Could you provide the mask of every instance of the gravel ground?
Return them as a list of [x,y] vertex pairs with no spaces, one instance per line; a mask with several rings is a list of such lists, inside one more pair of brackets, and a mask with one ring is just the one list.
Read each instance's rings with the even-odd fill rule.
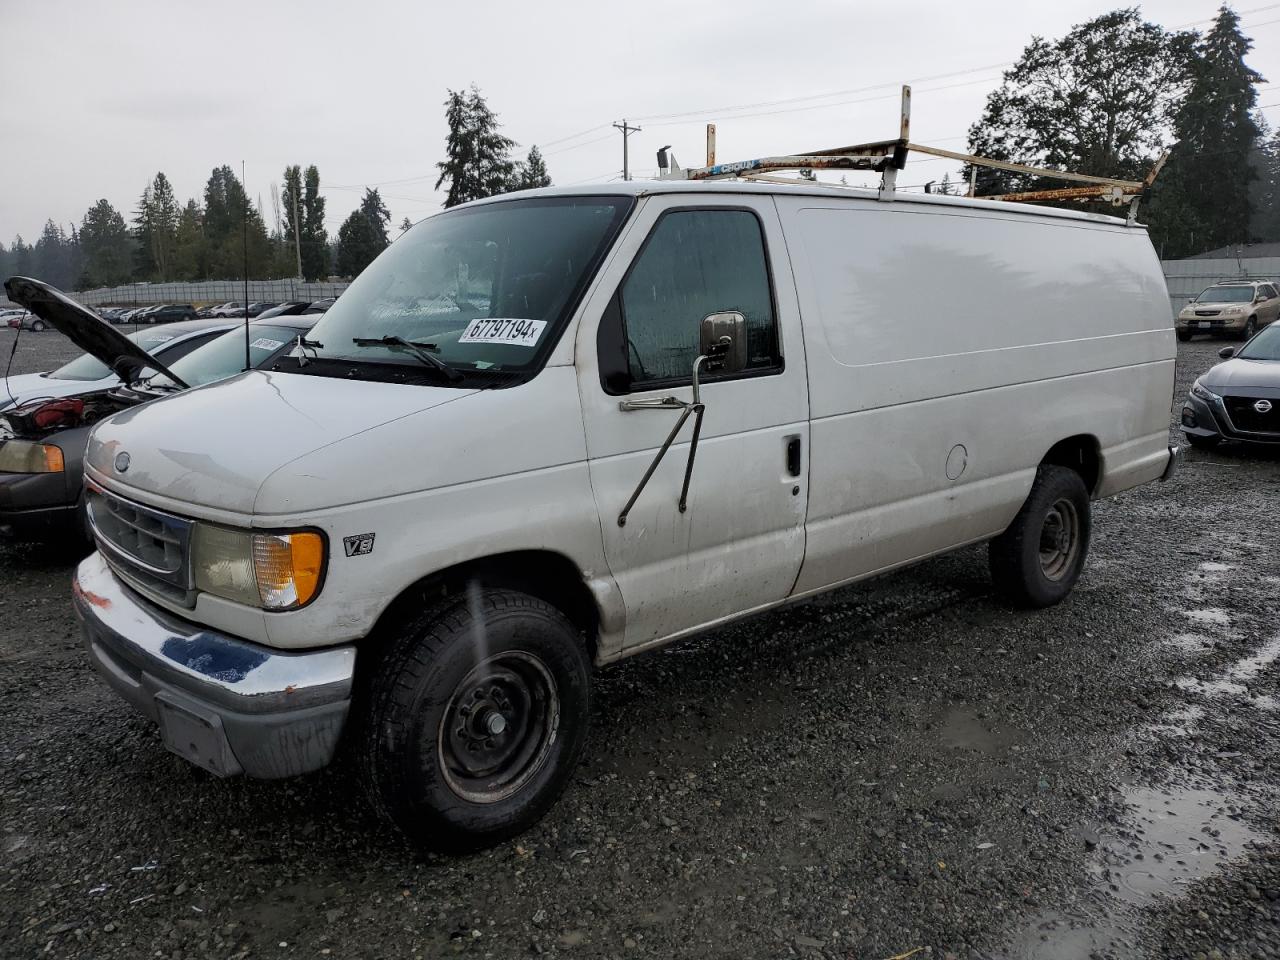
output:
[[[0,955],[7,957],[675,957],[988,958],[1280,957],[1280,790],[1280,628],[1276,506],[1280,492],[1280,453],[1193,452],[1177,477],[1096,505],[1093,551],[1078,589],[1064,605],[1039,613],[1013,612],[992,598],[982,549],[970,549],[618,665],[600,674],[589,759],[549,818],[518,840],[466,859],[419,858],[372,818],[341,767],[290,782],[217,781],[164,752],[155,731],[98,682],[79,647],[66,585],[73,560],[52,550],[0,546],[0,681],[7,718],[0,728]],[[1177,393],[1215,361],[1216,342],[1180,344]],[[53,365],[61,338],[24,334],[14,371]]]

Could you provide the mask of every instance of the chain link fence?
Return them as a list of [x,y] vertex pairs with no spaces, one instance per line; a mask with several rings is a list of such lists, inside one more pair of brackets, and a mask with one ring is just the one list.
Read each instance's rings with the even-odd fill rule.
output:
[[137,283],[77,292],[71,296],[80,302],[92,306],[137,306],[156,303],[191,304],[196,307],[233,301],[243,301],[247,295],[249,302],[312,301],[337,296],[350,285],[346,282],[329,282],[307,283],[292,279],[276,280],[250,280],[246,286],[245,281],[214,281],[170,283]]

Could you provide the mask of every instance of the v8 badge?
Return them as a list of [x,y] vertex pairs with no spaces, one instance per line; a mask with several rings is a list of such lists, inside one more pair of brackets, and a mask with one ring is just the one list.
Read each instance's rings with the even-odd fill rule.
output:
[[346,557],[361,556],[371,554],[375,539],[375,533],[367,533],[343,538]]

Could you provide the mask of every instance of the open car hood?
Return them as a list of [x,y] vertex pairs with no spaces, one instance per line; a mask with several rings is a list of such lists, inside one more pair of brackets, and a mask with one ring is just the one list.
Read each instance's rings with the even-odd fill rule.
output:
[[143,369],[149,367],[165,374],[183,388],[188,386],[161,362],[119,332],[114,327],[48,284],[27,277],[11,277],[4,285],[8,297],[54,327],[79,347],[105,364],[126,384],[135,381]]

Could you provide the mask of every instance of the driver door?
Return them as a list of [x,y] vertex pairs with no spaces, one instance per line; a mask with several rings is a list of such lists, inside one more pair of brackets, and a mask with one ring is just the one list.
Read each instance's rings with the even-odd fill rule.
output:
[[[768,196],[702,197],[648,197],[620,244],[588,308],[600,321],[580,325],[577,358],[591,482],[601,521],[606,558],[626,608],[625,647],[643,646],[782,600],[792,591],[803,557],[808,465],[808,395],[796,298],[775,208]],[[700,323],[708,314],[736,310],[747,318],[747,367],[736,374],[705,377],[700,390],[705,409],[685,510],[678,507],[695,423],[690,416],[620,525],[619,518],[679,418],[679,408],[622,409],[620,402],[671,397],[691,401],[691,374],[698,352]]]

